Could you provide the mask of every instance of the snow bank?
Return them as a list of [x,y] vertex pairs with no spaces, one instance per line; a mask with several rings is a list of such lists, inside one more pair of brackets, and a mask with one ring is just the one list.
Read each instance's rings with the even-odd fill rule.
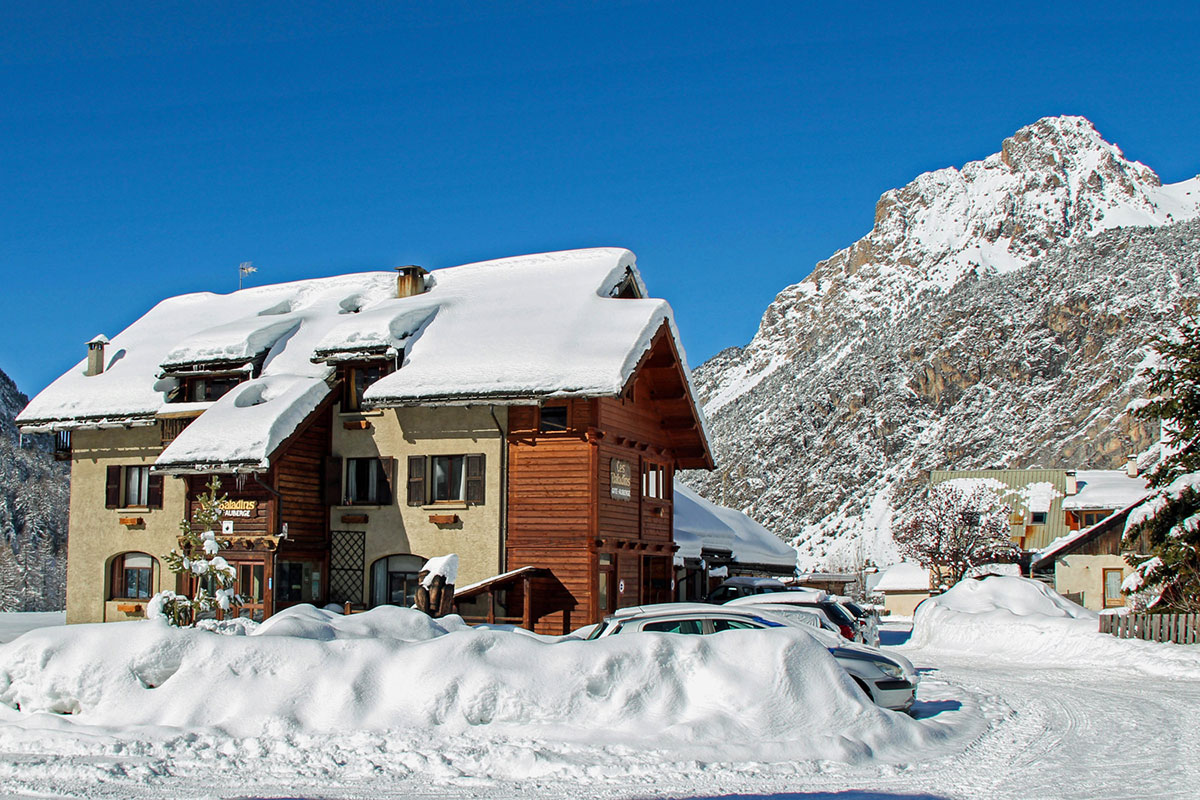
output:
[[1123,640],[1098,632],[1098,614],[1071,602],[1037,580],[996,575],[982,580],[967,579],[942,594],[924,601],[916,608],[911,644],[916,647],[970,653],[1006,661],[1061,666],[1096,666],[1139,670],[1157,675],[1200,679],[1200,647]]
[[947,735],[943,728],[879,709],[865,700],[823,647],[802,633],[788,630],[734,631],[703,637],[652,634],[556,642],[500,631],[468,628],[457,616],[435,621],[415,610],[387,607],[348,617],[303,605],[280,613],[243,636],[179,629],[144,621],[38,630],[0,648],[0,729],[44,730],[77,731],[81,737],[146,741],[186,732],[189,737],[220,735],[242,739],[297,737],[320,743],[376,732],[438,744],[439,737],[473,737],[476,774],[513,776],[509,744],[513,739],[665,750],[678,757],[759,760],[903,758]]

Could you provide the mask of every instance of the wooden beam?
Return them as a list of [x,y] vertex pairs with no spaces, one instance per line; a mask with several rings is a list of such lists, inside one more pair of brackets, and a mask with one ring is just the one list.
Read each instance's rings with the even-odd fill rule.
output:
[[697,426],[697,420],[693,417],[689,415],[687,416],[666,416],[662,418],[661,427],[665,430],[676,430],[683,431],[695,429]]

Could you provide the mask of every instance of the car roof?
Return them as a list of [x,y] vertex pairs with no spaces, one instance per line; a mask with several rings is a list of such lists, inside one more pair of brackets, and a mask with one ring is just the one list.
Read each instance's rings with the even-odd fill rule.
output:
[[823,591],[810,589],[784,591],[763,593],[734,599],[729,601],[723,605],[754,605],[766,603],[797,604],[805,604],[829,600],[829,595]]
[[727,579],[722,582],[721,586],[777,586],[781,587],[785,585],[779,580],[775,578],[744,576],[736,576]]
[[604,621],[627,621],[635,619],[683,615],[710,618],[727,618],[732,617],[745,619],[758,617],[757,610],[748,608],[742,609],[702,603],[666,603],[622,608],[613,614],[606,617]]

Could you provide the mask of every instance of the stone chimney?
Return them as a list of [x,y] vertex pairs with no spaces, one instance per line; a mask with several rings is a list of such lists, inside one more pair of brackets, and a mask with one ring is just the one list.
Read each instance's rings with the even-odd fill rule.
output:
[[408,265],[395,268],[398,273],[397,290],[397,298],[404,298],[423,293],[427,290],[426,281],[427,270],[419,266],[413,265]]
[[1077,474],[1076,470],[1067,470],[1065,473],[1065,496],[1075,496],[1078,492],[1078,487]]
[[1131,478],[1137,478],[1139,473],[1137,461],[1137,456],[1133,455],[1127,456],[1126,471],[1127,476]]
[[95,337],[87,343],[88,350],[85,374],[87,376],[99,375],[104,371],[105,351],[106,346],[109,341],[107,337],[102,334]]

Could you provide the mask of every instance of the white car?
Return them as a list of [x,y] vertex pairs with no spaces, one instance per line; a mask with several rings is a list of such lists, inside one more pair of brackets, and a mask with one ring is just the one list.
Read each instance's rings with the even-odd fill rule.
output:
[[907,711],[913,703],[918,680],[911,663],[905,659],[867,647],[847,642],[838,635],[815,627],[810,620],[813,615],[793,612],[790,618],[759,608],[720,606],[692,603],[668,603],[622,609],[602,621],[590,634],[589,640],[640,632],[705,635],[736,629],[760,629],[784,627],[803,631],[823,645],[873,702],[888,709]]

